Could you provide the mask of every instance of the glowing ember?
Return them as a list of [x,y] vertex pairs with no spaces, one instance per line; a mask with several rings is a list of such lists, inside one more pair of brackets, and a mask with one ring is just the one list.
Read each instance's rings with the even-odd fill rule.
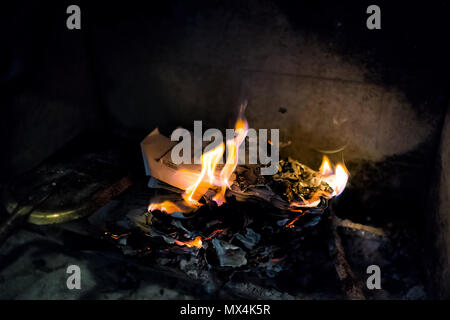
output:
[[222,233],[225,229],[216,229],[218,230],[214,230],[207,238],[204,238],[205,241],[210,240],[218,234]]
[[293,202],[289,205],[294,209],[289,210],[292,212],[299,212],[294,208],[301,207],[317,207],[320,203],[320,197],[318,200],[317,197],[313,197],[312,199],[303,201],[301,202]]
[[300,214],[291,221],[284,226],[287,228],[294,228],[295,226],[295,222],[299,220],[298,219],[304,214]]
[[107,232],[103,233],[106,235],[109,235],[112,239],[117,240],[123,237],[125,237],[129,235],[128,233],[123,234],[119,235]]

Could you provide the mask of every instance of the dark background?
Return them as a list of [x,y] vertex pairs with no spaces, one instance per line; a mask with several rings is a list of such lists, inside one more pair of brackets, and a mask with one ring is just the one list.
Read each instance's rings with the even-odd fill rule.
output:
[[[286,153],[313,167],[319,166],[321,154],[318,150],[337,148],[347,141],[348,145],[342,155],[352,175],[348,190],[338,203],[343,216],[366,223],[369,216],[375,225],[394,222],[417,232],[417,242],[432,242],[427,235],[436,233],[433,211],[448,215],[445,204],[438,209],[439,198],[441,177],[449,173],[438,169],[448,141],[442,134],[449,103],[449,75],[448,17],[450,5],[444,1],[413,3],[406,1],[268,1],[125,1],[17,1],[2,5],[0,69],[1,103],[1,136],[0,181],[4,186],[33,169],[76,137],[87,132],[86,144],[125,139],[133,146],[136,160],[140,157],[139,143],[156,125],[167,134],[177,126],[191,127],[194,120],[204,120],[204,127],[227,128],[234,122],[236,106],[244,99],[249,99],[248,117],[251,128],[280,128],[282,140],[294,141]],[[381,30],[367,30],[366,7],[376,3],[381,9]],[[81,6],[81,30],[68,30],[66,9],[71,3]],[[412,261],[419,261],[423,252],[419,251]],[[144,173],[143,167],[136,167],[135,171]],[[432,225],[425,231],[423,225]]]
[[[382,30],[371,30],[365,28],[367,2],[281,1],[248,2],[244,1],[189,1],[149,2],[131,1],[121,3],[106,1],[76,1],[82,12],[82,29],[70,31],[65,26],[68,1],[17,1],[3,5],[2,32],[1,86],[3,93],[1,113],[3,157],[1,175],[4,179],[23,172],[37,164],[83,130],[105,128],[120,134],[133,132],[139,140],[155,125],[173,127],[177,125],[191,125],[191,116],[177,117],[178,110],[190,108],[198,119],[203,115],[202,104],[176,105],[155,74],[133,74],[125,69],[137,69],[143,55],[150,66],[162,68],[172,57],[173,52],[182,57],[184,53],[180,40],[187,35],[183,30],[200,24],[198,16],[219,15],[241,15],[256,16],[255,23],[265,25],[277,19],[277,15],[285,15],[294,31],[308,35],[312,34],[325,44],[325,50],[342,55],[345,59],[362,63],[369,72],[364,75],[368,81],[402,90],[414,110],[422,117],[431,117],[438,113],[442,122],[444,110],[448,104],[448,3],[441,1],[422,3],[400,2],[377,2],[382,12]],[[231,79],[223,82],[208,78],[204,90],[205,100],[218,96],[231,111],[243,93]],[[220,124],[233,118],[232,111],[218,113],[221,119],[210,124]],[[197,42],[210,42],[214,40],[214,30],[209,31]],[[122,88],[133,82],[147,82],[148,87]],[[120,91],[121,101],[111,101],[110,92]],[[110,61],[121,59],[119,68],[110,67]],[[259,7],[269,7],[269,14],[259,13]],[[271,5],[278,10],[270,15]],[[253,39],[248,38],[241,40],[252,43]],[[173,120],[157,122],[163,118]],[[148,109],[140,113],[144,105]],[[211,60],[203,59],[207,65]]]

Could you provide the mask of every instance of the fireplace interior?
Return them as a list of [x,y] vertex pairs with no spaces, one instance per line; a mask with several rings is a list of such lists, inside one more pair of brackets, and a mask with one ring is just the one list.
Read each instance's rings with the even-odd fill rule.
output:
[[[125,4],[103,4],[80,1],[82,30],[68,30],[65,26],[67,3],[58,1],[7,5],[10,16],[2,21],[6,46],[2,53],[2,130],[0,238],[0,299],[440,299],[450,298],[450,267],[449,154],[450,128],[448,74],[445,15],[447,4],[424,6],[381,3],[382,30],[370,30],[365,27],[367,2],[343,6],[334,2],[264,1],[208,1],[147,4],[132,1]],[[279,129],[281,172],[318,170],[325,154],[333,164],[344,163],[349,180],[340,196],[324,197],[314,206],[288,211],[278,208],[271,202],[243,200],[228,190],[226,203],[219,206],[211,200],[210,188],[201,199],[201,207],[190,213],[175,215],[159,210],[149,210],[149,203],[180,198],[183,191],[147,173],[140,143],[156,128],[167,138],[179,126],[193,131],[194,121],[201,120],[203,128],[233,129],[239,104],[247,102],[245,113],[249,126],[256,129]],[[239,166],[233,171],[236,183],[269,185],[251,167]],[[65,287],[67,265],[79,265],[83,271],[83,290],[68,291]],[[375,265],[381,269],[381,290],[367,288],[368,267]]]

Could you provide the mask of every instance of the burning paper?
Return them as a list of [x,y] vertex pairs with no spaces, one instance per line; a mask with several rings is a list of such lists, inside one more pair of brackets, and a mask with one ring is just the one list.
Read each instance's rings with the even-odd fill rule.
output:
[[243,115],[243,109],[246,107],[242,107],[240,115],[236,123],[235,128],[236,136],[226,141],[226,146],[228,151],[226,161],[220,171],[217,168],[225,153],[225,147],[224,142],[201,156],[201,168],[200,172],[192,168],[176,167],[170,160],[169,151],[175,144],[169,143],[168,139],[160,135],[158,131],[154,131],[143,141],[142,146],[145,156],[147,173],[160,180],[185,191],[182,195],[183,200],[181,205],[170,201],[164,201],[160,203],[153,203],[149,205],[149,211],[159,210],[170,214],[176,212],[186,212],[198,208],[203,205],[199,201],[206,192],[210,189],[214,190],[215,194],[212,199],[220,206],[225,202],[225,191],[229,188],[232,181],[232,175],[238,163],[238,151],[247,134],[248,126],[247,122]]
[[[201,164],[174,164],[171,160],[171,150],[177,143],[162,135],[156,129],[141,143],[147,174],[156,179],[176,188],[181,193],[181,197],[177,199],[161,199],[161,201],[152,201],[148,208],[149,212],[157,210],[170,214],[179,213],[189,213],[203,206],[201,199],[206,197],[209,201],[213,201],[219,206],[226,202],[226,194],[234,195],[238,201],[264,201],[281,210],[302,213],[304,208],[312,208],[319,207],[322,199],[329,199],[342,193],[348,180],[348,172],[343,164],[338,163],[334,169],[328,158],[324,156],[322,164],[317,172],[293,159],[280,160],[277,173],[272,176],[262,176],[259,172],[261,165],[238,165],[239,149],[244,142],[248,131],[248,124],[243,113],[245,106],[243,106],[235,125],[235,136],[219,144],[215,147],[201,155]],[[225,152],[227,150],[226,161],[222,164]]]

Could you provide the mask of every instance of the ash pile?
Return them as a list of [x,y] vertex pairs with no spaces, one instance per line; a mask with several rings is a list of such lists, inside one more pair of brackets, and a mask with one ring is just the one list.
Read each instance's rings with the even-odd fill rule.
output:
[[176,203],[182,200],[183,191],[152,177],[149,184],[151,196],[145,186],[122,203],[118,211],[127,211],[120,219],[114,220],[111,215],[104,237],[113,242],[128,256],[143,259],[198,281],[209,293],[230,292],[230,297],[285,299],[299,298],[298,288],[317,298],[329,298],[341,295],[339,279],[336,275],[334,263],[330,258],[328,245],[331,235],[328,221],[322,219],[329,200],[324,196],[332,192],[329,185],[317,179],[319,173],[292,159],[280,160],[278,175],[265,176],[258,175],[258,166],[237,166],[233,183],[226,193],[226,202],[219,206],[213,201],[211,192],[207,191],[200,200],[201,206],[193,212],[168,212],[162,209],[147,210],[153,203]]
[[175,218],[161,211],[147,213],[144,206],[132,208],[124,218],[108,225],[104,237],[113,242],[128,256],[144,260],[175,272],[180,271],[190,278],[198,281],[208,292],[215,293],[224,288],[243,297],[293,298],[297,294],[296,290],[301,287],[312,292],[319,287],[318,281],[328,282],[333,289],[326,294],[339,293],[339,285],[334,268],[333,261],[329,258],[328,245],[330,235],[326,220],[319,222],[323,212],[316,211],[291,218],[282,217],[271,214],[270,210],[263,210],[256,204],[231,200],[222,206],[211,208],[205,206],[199,209],[194,216],[185,219]]

